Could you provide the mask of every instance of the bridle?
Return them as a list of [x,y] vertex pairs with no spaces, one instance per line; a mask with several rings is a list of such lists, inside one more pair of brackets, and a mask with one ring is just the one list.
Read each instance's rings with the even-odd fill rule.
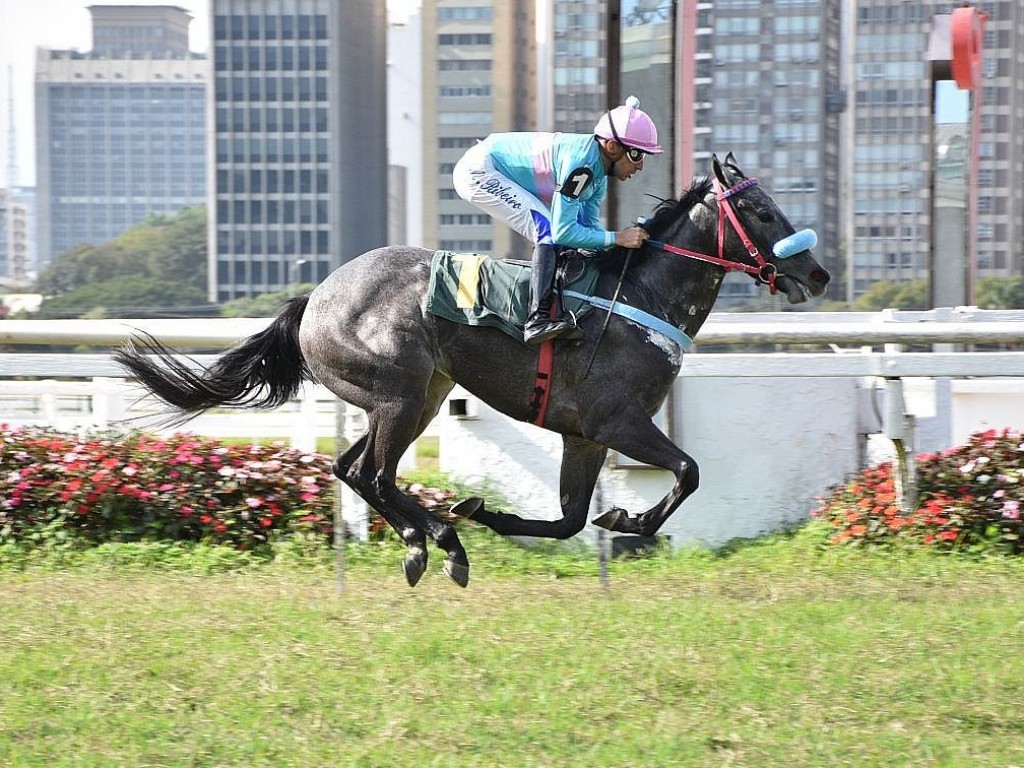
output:
[[[725,188],[718,178],[713,178],[713,186],[718,200],[718,256],[688,250],[666,243],[648,239],[646,245],[671,253],[715,264],[722,267],[727,271],[739,271],[752,275],[757,281],[768,285],[770,294],[775,295],[777,291],[776,280],[777,268],[764,257],[747,233],[734,209],[730,198],[758,184],[757,178],[746,178],[730,188]],[[725,257],[725,239],[727,222],[731,224],[754,263],[749,264],[732,260]]]

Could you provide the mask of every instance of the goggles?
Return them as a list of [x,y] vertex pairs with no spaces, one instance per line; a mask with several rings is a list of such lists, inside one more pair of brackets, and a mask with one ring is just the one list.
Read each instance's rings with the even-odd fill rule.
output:
[[641,164],[646,153],[644,151],[634,147],[630,147],[623,145],[625,149],[625,155],[628,160],[635,165]]

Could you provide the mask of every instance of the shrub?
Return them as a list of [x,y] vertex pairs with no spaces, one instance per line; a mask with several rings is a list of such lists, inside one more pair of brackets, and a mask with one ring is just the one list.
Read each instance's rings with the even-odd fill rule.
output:
[[[247,550],[283,538],[313,546],[332,543],[333,492],[332,458],[324,454],[302,452],[277,443],[266,445],[236,445],[185,433],[162,439],[140,433],[79,436],[38,428],[11,428],[0,423],[0,545],[16,542],[57,545],[144,541],[200,541]],[[447,479],[435,473],[420,480],[398,480],[399,489],[415,497],[423,506],[453,522],[459,519],[448,513],[459,489],[446,489]],[[371,510],[370,531],[378,539],[388,527],[382,518]]]
[[213,439],[186,434],[158,438],[139,433],[127,435],[103,434],[81,437],[35,428],[12,429],[0,425],[0,540],[39,540],[67,534],[88,542],[156,540],[200,540],[249,550],[284,532],[304,529],[329,534],[333,496],[329,457],[275,445],[226,446]]
[[852,545],[881,544],[899,541],[908,541],[942,549],[991,550],[1014,554],[1024,553],[1024,523],[1022,519],[1021,498],[1024,493],[1024,437],[1017,432],[992,430],[973,434],[965,444],[939,453],[918,456],[918,508],[906,515],[897,508],[891,462],[863,470],[847,483],[834,489],[823,498],[821,507],[811,514],[830,523],[830,543]]

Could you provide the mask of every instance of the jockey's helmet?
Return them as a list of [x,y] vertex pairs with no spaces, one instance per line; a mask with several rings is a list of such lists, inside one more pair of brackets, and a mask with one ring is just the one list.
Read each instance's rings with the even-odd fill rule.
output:
[[639,99],[631,95],[624,104],[606,112],[595,125],[594,132],[597,137],[615,141],[628,148],[635,148],[647,153],[657,154],[664,151],[658,143],[657,130],[651,118],[641,109]]

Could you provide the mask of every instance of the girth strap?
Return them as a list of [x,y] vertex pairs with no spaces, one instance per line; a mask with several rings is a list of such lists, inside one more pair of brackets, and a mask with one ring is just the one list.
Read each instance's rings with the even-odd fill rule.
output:
[[543,426],[546,416],[550,395],[550,387],[553,362],[554,339],[548,339],[540,344],[536,379],[527,416],[529,422],[538,426]]
[[612,312],[665,335],[678,345],[681,351],[688,351],[692,345],[692,339],[676,327],[665,321],[651,314],[632,306],[618,301],[613,304],[607,299],[596,296],[583,294],[569,290],[565,290],[564,295],[588,302],[594,306],[606,310],[611,309]]

